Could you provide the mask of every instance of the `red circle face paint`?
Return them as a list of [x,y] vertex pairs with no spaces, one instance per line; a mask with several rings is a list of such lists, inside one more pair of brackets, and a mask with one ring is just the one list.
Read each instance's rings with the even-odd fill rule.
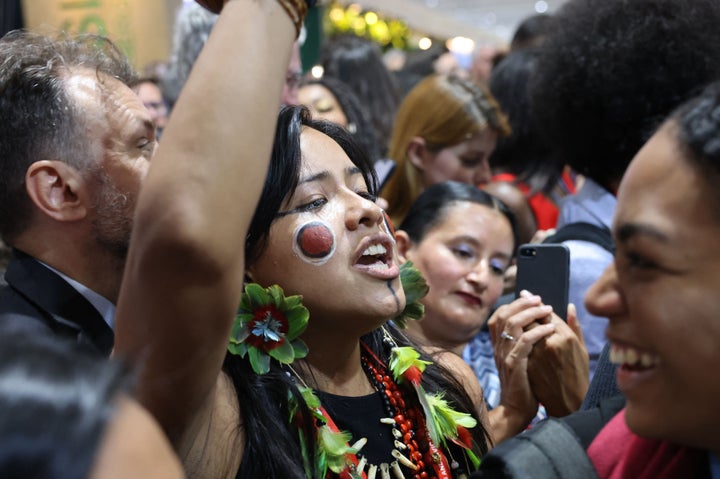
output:
[[335,250],[335,240],[333,231],[324,222],[314,221],[300,226],[295,233],[295,239],[293,248],[299,256],[309,262],[316,264],[323,264],[331,257]]

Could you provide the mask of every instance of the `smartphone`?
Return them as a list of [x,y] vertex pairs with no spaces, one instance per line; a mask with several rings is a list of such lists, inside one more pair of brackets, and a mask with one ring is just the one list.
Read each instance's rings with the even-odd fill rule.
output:
[[515,293],[517,298],[521,290],[526,290],[541,297],[543,303],[553,307],[553,312],[566,322],[567,318],[568,290],[569,286],[570,256],[569,249],[563,244],[523,244],[518,248],[517,261],[517,272]]

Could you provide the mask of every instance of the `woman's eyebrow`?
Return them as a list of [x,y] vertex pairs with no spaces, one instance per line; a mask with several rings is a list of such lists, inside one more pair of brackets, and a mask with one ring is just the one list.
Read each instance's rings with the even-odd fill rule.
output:
[[303,184],[317,181],[321,181],[326,179],[330,176],[328,171],[323,171],[318,173],[317,173],[307,177],[301,178],[298,183],[299,184]]

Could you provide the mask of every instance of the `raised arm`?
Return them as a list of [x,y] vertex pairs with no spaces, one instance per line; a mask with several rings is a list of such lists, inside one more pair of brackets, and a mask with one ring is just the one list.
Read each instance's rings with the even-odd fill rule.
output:
[[116,315],[116,354],[130,358],[139,370],[139,400],[156,416],[181,453],[204,406],[210,403],[224,356],[232,320],[241,294],[244,270],[244,241],[265,177],[284,78],[296,29],[289,16],[276,0],[228,0],[178,100],[139,197],[132,240]]

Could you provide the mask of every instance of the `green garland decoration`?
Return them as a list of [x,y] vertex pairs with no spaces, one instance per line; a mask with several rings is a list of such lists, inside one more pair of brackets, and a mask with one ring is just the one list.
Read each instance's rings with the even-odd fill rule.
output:
[[[228,349],[230,353],[243,357],[247,356],[255,373],[264,374],[269,371],[271,358],[289,366],[296,359],[307,357],[308,346],[298,337],[306,330],[310,312],[302,304],[302,295],[285,296],[278,284],[265,288],[255,283],[248,283],[245,288],[232,328]],[[442,393],[431,395],[427,394],[421,384],[422,373],[430,362],[421,360],[419,353],[412,348],[395,346],[391,352],[390,371],[397,382],[408,382],[415,390],[426,417],[426,423],[431,440],[446,447],[448,440],[462,446],[475,466],[479,465],[479,458],[474,454],[471,436],[467,430],[476,426],[476,421],[471,415],[454,411],[444,399]],[[320,401],[311,388],[302,385],[299,389],[302,398],[319,424],[317,432],[317,451],[313,458],[315,468],[324,478],[329,470],[338,474],[347,468],[347,456],[359,452],[348,444],[351,434],[343,431],[335,432],[329,428],[321,411]],[[420,320],[424,314],[424,306],[419,302],[429,289],[425,280],[411,262],[407,261],[400,266],[400,276],[406,299],[406,308],[393,320],[398,327],[405,328],[408,320]],[[306,475],[310,477],[311,465],[306,440],[302,432],[298,430]],[[291,397],[291,408],[290,421],[294,420],[298,410],[296,397]]]
[[420,354],[412,347],[396,347],[391,349],[391,358],[389,366],[391,372],[398,383],[409,383],[415,390],[420,403],[424,411],[428,433],[433,442],[447,449],[447,442],[451,441],[464,449],[468,458],[473,464],[476,469],[481,461],[473,451],[473,441],[468,429],[476,427],[477,422],[470,414],[459,412],[453,409],[444,398],[443,392],[428,394],[424,389],[421,382],[423,373],[427,365],[433,363],[420,359]]

